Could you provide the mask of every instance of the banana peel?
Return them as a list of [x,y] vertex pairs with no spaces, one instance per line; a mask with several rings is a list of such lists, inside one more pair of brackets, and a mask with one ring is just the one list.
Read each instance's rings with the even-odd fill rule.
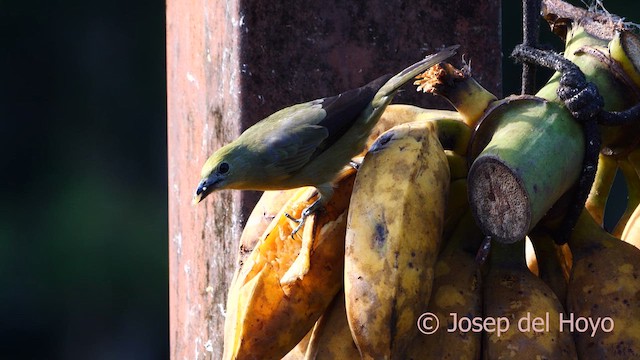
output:
[[[230,288],[225,323],[225,342],[223,359],[262,359],[281,358],[295,346],[309,331],[328,306],[341,287],[344,261],[344,241],[347,213],[355,175],[355,169],[347,169],[341,176],[332,198],[324,208],[308,217],[300,235],[291,236],[292,231],[298,224],[285,217],[285,213],[297,218],[305,208],[311,204],[314,198],[314,188],[302,188],[287,202],[273,220],[275,224],[269,226],[258,243],[242,265]],[[300,263],[299,258],[309,258],[306,266],[301,266],[292,274],[291,267]],[[289,281],[282,283],[285,275],[289,277]]]

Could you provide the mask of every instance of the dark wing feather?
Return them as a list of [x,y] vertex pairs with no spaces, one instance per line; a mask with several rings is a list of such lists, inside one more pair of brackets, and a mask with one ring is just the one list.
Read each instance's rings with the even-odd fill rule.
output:
[[345,92],[335,96],[293,106],[282,110],[272,116],[278,120],[277,127],[270,127],[268,141],[264,144],[265,152],[263,160],[266,164],[270,164],[274,176],[286,176],[295,173],[336,142],[355,122],[363,110],[368,106],[380,87],[384,85],[391,75],[385,75],[362,87]]
[[370,103],[377,92],[392,76],[391,74],[386,74],[369,83],[359,88],[347,91],[336,96],[323,99],[322,105],[322,109],[326,111],[326,116],[317,124],[324,127],[328,130],[328,136],[318,147],[312,157],[312,159],[334,144],[355,122],[358,118],[360,114]]

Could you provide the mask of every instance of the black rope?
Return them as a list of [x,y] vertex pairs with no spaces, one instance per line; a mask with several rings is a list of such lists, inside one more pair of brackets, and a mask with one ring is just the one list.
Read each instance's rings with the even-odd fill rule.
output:
[[518,61],[531,63],[549,68],[561,73],[557,94],[575,119],[582,125],[585,138],[585,152],[583,160],[583,165],[574,196],[574,202],[570,205],[562,222],[554,235],[556,242],[560,244],[566,243],[577,222],[579,216],[583,209],[595,177],[601,144],[601,139],[598,127],[598,119],[603,112],[604,101],[595,84],[587,81],[583,72],[573,63],[559,54],[551,51],[544,51],[518,44],[511,55]]

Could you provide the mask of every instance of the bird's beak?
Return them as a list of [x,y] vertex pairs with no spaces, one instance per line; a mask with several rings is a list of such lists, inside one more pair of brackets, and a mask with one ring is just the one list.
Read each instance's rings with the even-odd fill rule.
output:
[[212,192],[215,190],[215,181],[212,181],[208,178],[203,178],[199,184],[196,190],[192,201],[192,205],[196,205],[200,202]]

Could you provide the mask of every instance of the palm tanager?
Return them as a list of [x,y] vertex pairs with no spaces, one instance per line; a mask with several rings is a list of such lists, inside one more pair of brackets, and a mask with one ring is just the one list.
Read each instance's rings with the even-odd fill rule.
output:
[[305,218],[327,202],[333,194],[333,182],[345,165],[355,156],[363,150],[365,142],[376,123],[401,86],[434,65],[454,55],[458,46],[451,46],[429,56],[405,69],[393,77],[387,74],[362,87],[329,97],[294,105],[278,111],[245,130],[236,140],[224,146],[212,154],[202,167],[201,178],[193,199],[195,205],[215,190],[227,189],[250,190],[279,190],[313,185],[319,193],[318,199],[301,214],[298,230]]

